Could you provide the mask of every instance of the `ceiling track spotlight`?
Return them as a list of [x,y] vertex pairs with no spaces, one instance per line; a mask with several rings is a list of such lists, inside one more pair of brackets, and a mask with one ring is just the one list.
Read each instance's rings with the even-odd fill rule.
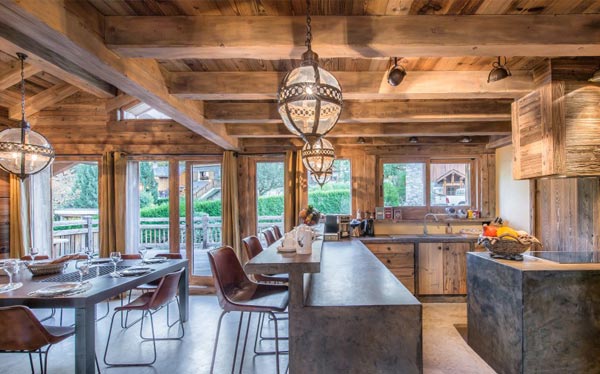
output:
[[418,143],[418,138],[413,136],[414,137],[410,137],[408,141],[410,143],[414,144]]
[[403,80],[407,74],[405,69],[402,65],[398,65],[398,58],[394,56],[394,64],[389,71],[387,77],[387,81],[390,85],[395,87],[399,85]]
[[506,78],[512,75],[508,67],[506,66],[508,58],[504,57],[504,63],[501,62],[501,58],[502,57],[498,56],[497,61],[492,64],[492,69],[489,74],[487,82],[489,83],[498,81]]
[[590,82],[595,83],[600,83],[600,67],[598,67],[591,77],[587,80]]
[[472,142],[472,138],[469,136],[465,136],[463,137],[458,141],[461,143],[470,143]]

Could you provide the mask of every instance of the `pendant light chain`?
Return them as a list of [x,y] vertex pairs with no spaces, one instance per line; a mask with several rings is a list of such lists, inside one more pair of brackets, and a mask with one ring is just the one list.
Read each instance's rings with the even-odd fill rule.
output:
[[310,0],[305,1],[307,5],[306,18],[306,29],[307,31],[305,45],[308,49],[308,50],[312,50],[311,46],[312,40],[311,23],[310,8],[310,4],[311,4]]
[[21,107],[22,121],[25,121],[25,86],[24,65],[25,56],[20,54],[19,58],[20,58],[21,68]]

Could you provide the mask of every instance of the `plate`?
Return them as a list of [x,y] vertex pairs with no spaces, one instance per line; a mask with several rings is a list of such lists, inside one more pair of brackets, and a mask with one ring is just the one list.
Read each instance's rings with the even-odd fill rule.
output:
[[101,264],[110,263],[113,261],[109,258],[97,258],[90,260],[90,263],[93,264]]
[[146,264],[158,264],[163,263],[169,260],[165,259],[167,258],[162,258],[158,257],[160,258],[152,258],[141,261]]
[[17,283],[13,283],[9,288],[9,284],[0,284],[0,293],[3,293],[12,291],[22,287],[24,285],[20,282],[15,282]]
[[277,251],[280,252],[296,252],[296,248],[294,247],[283,247],[279,246],[281,247],[277,247]]
[[119,272],[122,276],[137,276],[145,274],[151,271],[152,271],[152,269],[148,267],[133,267],[126,269]]
[[33,295],[42,296],[52,296],[61,295],[67,293],[76,292],[81,285],[78,283],[71,282],[69,283],[65,283],[46,287],[32,292]]

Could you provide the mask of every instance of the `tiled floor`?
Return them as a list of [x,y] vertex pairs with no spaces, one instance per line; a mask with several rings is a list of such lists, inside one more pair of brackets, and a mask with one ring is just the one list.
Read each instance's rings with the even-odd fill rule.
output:
[[[158,342],[158,362],[151,368],[106,368],[102,361],[104,347],[110,322],[108,318],[98,323],[97,336],[97,351],[103,373],[115,374],[154,373],[183,374],[209,373],[216,326],[220,311],[216,298],[212,296],[192,296],[190,320],[186,325],[186,336],[182,342]],[[467,345],[454,325],[466,325],[466,304],[424,304],[424,373],[437,374],[462,374],[475,373],[479,374],[494,373]],[[146,359],[151,353],[151,343],[140,344],[137,326],[122,333],[119,327],[113,334],[115,352],[124,358],[136,360],[143,354]],[[237,329],[238,315],[231,314],[225,317],[217,358],[216,373],[231,373],[231,355]],[[52,348],[49,360],[49,373],[73,373],[73,360],[74,342],[72,338]],[[242,373],[266,374],[275,372],[274,356],[259,356],[247,355],[245,361]],[[27,356],[14,354],[0,354],[0,373],[29,373],[29,366]],[[157,326],[157,334],[165,333],[164,324],[164,313],[160,311],[161,316],[155,319]],[[282,356],[283,369],[287,364],[287,356]],[[72,312],[67,312],[68,318],[72,318]],[[251,338],[255,332],[251,328]],[[249,341],[249,350],[253,348]]]

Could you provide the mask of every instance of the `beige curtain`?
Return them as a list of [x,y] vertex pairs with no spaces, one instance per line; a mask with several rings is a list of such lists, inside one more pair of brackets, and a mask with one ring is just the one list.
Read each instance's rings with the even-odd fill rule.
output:
[[286,183],[284,207],[285,215],[284,219],[286,232],[291,230],[297,225],[299,212],[307,205],[307,173],[303,165],[300,151],[287,151],[285,158],[285,183]]
[[12,174],[10,176],[10,190],[9,194],[10,200],[10,209],[9,213],[10,231],[9,237],[10,249],[10,258],[19,258],[26,255],[26,249],[30,240],[28,226],[28,208],[25,184],[19,177]]
[[239,215],[238,189],[237,166],[237,155],[231,151],[225,151],[223,155],[222,172],[222,244],[227,245],[232,247],[240,259],[242,258],[241,253],[241,243],[240,238]]
[[125,253],[126,211],[126,179],[127,161],[126,154],[121,152],[108,152],[103,155],[102,162],[100,201],[100,255],[107,258],[111,252],[117,251]]

